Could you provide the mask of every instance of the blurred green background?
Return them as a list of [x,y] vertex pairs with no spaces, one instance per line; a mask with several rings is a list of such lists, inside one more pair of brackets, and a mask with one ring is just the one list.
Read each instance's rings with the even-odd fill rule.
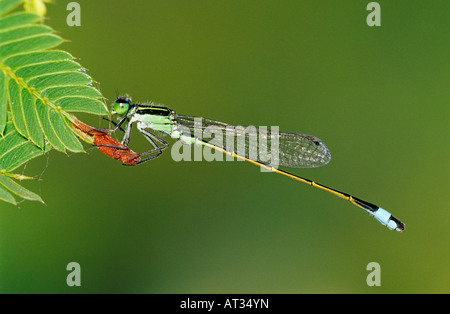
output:
[[[70,41],[60,46],[80,59],[111,103],[117,92],[131,94],[134,101],[158,101],[182,114],[199,115],[239,125],[280,126],[280,130],[312,134],[322,139],[332,152],[332,161],[326,168],[291,171],[384,207],[407,224],[403,235],[387,229],[356,207],[332,195],[240,162],[174,162],[169,152],[157,159],[138,167],[126,167],[88,146],[88,154],[65,155],[55,152],[27,164],[25,174],[42,176],[43,181],[24,184],[44,198],[48,206],[24,201],[19,208],[0,203],[0,293],[449,293],[449,220],[449,159],[450,42],[450,1],[380,1],[382,27],[369,27],[366,23],[368,1],[196,1],[103,1],[81,0],[81,27],[69,27],[66,23],[68,1],[58,0],[48,7],[48,23]],[[66,284],[68,262],[80,262],[82,286],[70,288]],[[368,287],[366,264],[377,261],[381,267],[381,287]],[[149,145],[135,129],[132,149],[144,151]],[[80,116],[87,124],[106,125],[98,117]]]

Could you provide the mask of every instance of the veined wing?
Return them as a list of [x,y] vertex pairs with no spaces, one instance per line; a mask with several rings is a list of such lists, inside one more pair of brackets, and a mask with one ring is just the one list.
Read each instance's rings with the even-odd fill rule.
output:
[[329,163],[331,155],[327,147],[321,140],[314,136],[303,134],[283,132],[274,132],[264,128],[236,126],[229,124],[205,118],[177,115],[175,119],[177,121],[179,129],[184,133],[188,133],[198,137],[207,142],[234,152],[239,155],[264,164],[294,168],[313,168],[323,166]]

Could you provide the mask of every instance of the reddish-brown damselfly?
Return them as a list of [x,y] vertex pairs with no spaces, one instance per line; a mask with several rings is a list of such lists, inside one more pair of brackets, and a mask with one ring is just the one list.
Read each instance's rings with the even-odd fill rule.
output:
[[110,132],[101,131],[83,123],[78,120],[74,119],[74,121],[72,124],[74,128],[81,137],[87,140],[92,142],[101,152],[108,156],[120,161],[124,164],[133,166],[139,164],[141,161],[140,155],[122,144],[107,134]]

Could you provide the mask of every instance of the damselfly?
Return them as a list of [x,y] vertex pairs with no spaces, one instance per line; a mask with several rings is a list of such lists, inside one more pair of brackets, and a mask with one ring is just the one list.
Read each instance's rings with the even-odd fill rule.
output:
[[[139,164],[158,157],[170,144],[154,133],[171,136],[172,138],[181,140],[185,144],[197,144],[251,163],[272,172],[277,173],[326,191],[342,198],[361,208],[374,217],[382,224],[387,226],[391,230],[404,231],[404,224],[389,213],[378,206],[337,190],[325,186],[308,179],[278,169],[261,157],[252,153],[261,149],[261,141],[252,141],[253,132],[249,132],[247,128],[241,128],[225,123],[204,118],[181,115],[166,107],[154,104],[133,104],[128,97],[120,97],[114,102],[112,113],[123,117],[114,129],[97,129],[103,132],[115,132],[126,122],[125,133],[121,144],[116,148],[128,147],[131,136],[132,125],[136,122],[137,128],[154,148],[138,155],[143,158],[134,164]],[[264,136],[266,141],[264,149],[270,152],[271,142],[274,141],[278,143],[277,154],[277,166],[293,168],[313,168],[323,166],[329,163],[331,155],[326,145],[318,138],[310,135],[282,132],[266,132]],[[202,132],[198,135],[199,131],[205,131],[212,128],[221,131],[224,139],[232,139],[233,144],[240,142],[245,144],[245,151],[241,152],[223,144],[227,141],[217,141],[217,132],[214,132],[214,139],[211,135],[205,136]]]
[[87,125],[78,120],[74,119],[73,127],[77,131],[79,135],[85,138],[92,136],[93,138],[93,144],[104,154],[122,162],[124,164],[133,166],[138,164],[141,160],[139,154],[126,147],[116,140],[108,135],[108,132],[98,130]]

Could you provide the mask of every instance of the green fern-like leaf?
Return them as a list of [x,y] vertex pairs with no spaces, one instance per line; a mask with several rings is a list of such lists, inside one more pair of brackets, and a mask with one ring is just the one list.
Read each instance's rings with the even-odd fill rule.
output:
[[[18,132],[42,149],[46,140],[56,149],[63,152],[68,151],[79,152],[83,150],[81,145],[67,124],[66,119],[72,120],[69,112],[85,112],[95,114],[107,114],[108,112],[102,100],[102,95],[92,86],[93,80],[74,59],[70,54],[62,51],[48,50],[62,43],[63,39],[53,33],[50,27],[42,25],[35,25],[40,19],[40,15],[24,12],[18,12],[0,18],[0,68],[3,72],[0,81],[0,88],[3,92],[2,111],[6,112],[5,96],[9,102],[14,124]],[[3,132],[6,121],[3,113],[0,124],[0,132]],[[8,0],[3,2],[12,2],[16,0]]]
[[[53,148],[62,152],[83,152],[83,147],[71,127],[74,117],[70,112],[82,112],[100,115],[108,114],[102,95],[94,86],[94,81],[72,55],[64,51],[53,49],[64,41],[48,26],[41,24],[41,15],[45,10],[44,0],[0,0],[0,199],[15,204],[12,194],[28,200],[43,201],[13,181],[12,178],[20,178],[10,173],[33,158],[43,154]],[[29,12],[15,10],[22,4]]]
[[7,121],[3,135],[0,141],[0,200],[8,202],[12,204],[17,205],[16,201],[13,195],[29,200],[39,201],[42,202],[42,199],[38,196],[15,183],[12,178],[21,179],[29,179],[23,176],[11,174],[11,172],[33,158],[40,156],[52,148],[48,143],[44,145],[44,149],[37,147],[17,132],[13,123],[10,112],[7,116]]

